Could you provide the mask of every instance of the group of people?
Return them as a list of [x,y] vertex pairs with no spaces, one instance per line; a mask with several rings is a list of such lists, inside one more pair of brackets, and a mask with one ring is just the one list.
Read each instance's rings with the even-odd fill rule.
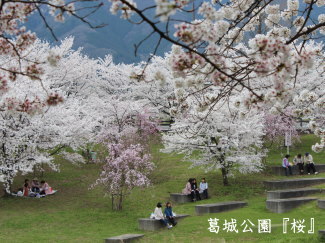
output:
[[195,178],[190,178],[187,183],[185,187],[182,191],[182,194],[189,195],[191,195],[191,198],[193,202],[199,200],[201,200],[201,195],[199,194],[203,194],[203,199],[207,199],[208,197],[208,184],[205,178],[202,178],[202,179],[198,188],[196,180]]
[[284,168],[286,177],[287,176],[290,175],[292,175],[292,166],[293,165],[297,165],[299,170],[300,175],[303,175],[306,168],[306,170],[309,176],[312,172],[314,174],[318,174],[315,167],[312,155],[309,153],[307,151],[303,157],[301,154],[299,154],[293,158],[293,164],[291,165],[289,161],[289,159],[290,155],[287,154],[283,159],[282,163],[282,167]]
[[39,196],[52,194],[53,192],[52,188],[51,188],[45,180],[42,180],[40,183],[37,178],[34,178],[30,184],[29,179],[25,179],[23,186],[18,192],[17,195],[20,196],[31,197],[35,197]]
[[176,225],[177,223],[175,219],[175,215],[176,216],[173,212],[172,208],[172,204],[169,202],[166,203],[166,206],[164,210],[164,214],[162,211],[162,203],[158,202],[156,207],[153,214],[152,213],[152,218],[153,218],[160,221],[161,223],[169,229]]

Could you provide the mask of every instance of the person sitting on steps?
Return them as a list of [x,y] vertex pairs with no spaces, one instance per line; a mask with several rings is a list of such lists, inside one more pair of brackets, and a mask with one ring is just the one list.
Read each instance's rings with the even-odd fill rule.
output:
[[296,164],[298,167],[300,175],[303,175],[304,173],[304,161],[301,154],[299,154],[296,156],[295,157],[293,161],[295,165]]
[[166,205],[166,207],[164,211],[166,217],[168,221],[172,226],[176,226],[177,222],[175,221],[175,217],[173,212],[172,210],[172,206],[170,202],[167,202]]
[[208,199],[208,183],[207,183],[205,178],[202,178],[201,182],[200,183],[200,193],[203,193],[204,197],[204,199]]
[[190,195],[191,193],[191,184],[193,179],[191,178],[190,177],[185,187],[182,191],[182,194],[186,195]]
[[195,178],[192,179],[191,187],[191,191],[192,201],[201,200],[200,194],[199,192],[199,188],[197,187],[197,183]]
[[285,171],[285,175],[288,176],[288,174],[292,175],[292,169],[288,159],[288,158],[291,156],[287,154],[287,156],[286,154],[284,159],[283,157],[282,166],[283,167]]
[[172,228],[172,225],[170,225],[169,226],[168,221],[164,216],[162,212],[162,204],[159,202],[156,207],[154,211],[154,217],[157,221],[158,220],[165,226],[169,229]]
[[313,159],[312,155],[310,153],[306,152],[304,158],[304,162],[306,163],[306,167],[308,175],[310,175],[311,170],[315,175],[319,173],[316,170]]

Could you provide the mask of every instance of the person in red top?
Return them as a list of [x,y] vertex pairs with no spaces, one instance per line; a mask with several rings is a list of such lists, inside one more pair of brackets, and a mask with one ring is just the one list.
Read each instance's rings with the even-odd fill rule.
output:
[[30,188],[28,181],[30,180],[26,179],[25,182],[23,189],[23,196],[29,197],[27,196],[29,196]]

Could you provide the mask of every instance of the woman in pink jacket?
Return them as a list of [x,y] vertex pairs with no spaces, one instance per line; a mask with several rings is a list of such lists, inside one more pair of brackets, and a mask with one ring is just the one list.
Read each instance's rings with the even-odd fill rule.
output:
[[190,195],[192,190],[191,191],[191,186],[193,179],[194,178],[190,178],[187,183],[185,187],[182,191],[182,194],[189,195]]

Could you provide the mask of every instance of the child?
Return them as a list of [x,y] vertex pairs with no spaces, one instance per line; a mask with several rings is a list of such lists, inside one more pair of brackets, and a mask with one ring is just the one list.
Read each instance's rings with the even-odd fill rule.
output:
[[154,211],[154,218],[158,220],[169,229],[173,227],[167,223],[169,222],[165,219],[165,218],[162,212],[162,204],[159,202],[156,207]]
[[171,226],[176,226],[177,222],[176,223],[175,218],[172,210],[172,206],[170,202],[167,202],[166,205],[166,207],[164,211],[166,217],[169,223],[173,225]]
[[26,183],[27,183],[29,188],[30,188],[29,179],[25,179],[23,186],[23,188]]
[[23,189],[23,196],[28,197],[29,195],[30,190],[29,192],[30,188],[30,187],[28,183],[26,183],[26,180],[28,181],[28,178],[27,180],[26,178],[25,183]]
[[203,193],[204,198],[207,199],[208,199],[208,183],[207,183],[205,178],[202,178],[202,179],[200,183],[200,193]]

